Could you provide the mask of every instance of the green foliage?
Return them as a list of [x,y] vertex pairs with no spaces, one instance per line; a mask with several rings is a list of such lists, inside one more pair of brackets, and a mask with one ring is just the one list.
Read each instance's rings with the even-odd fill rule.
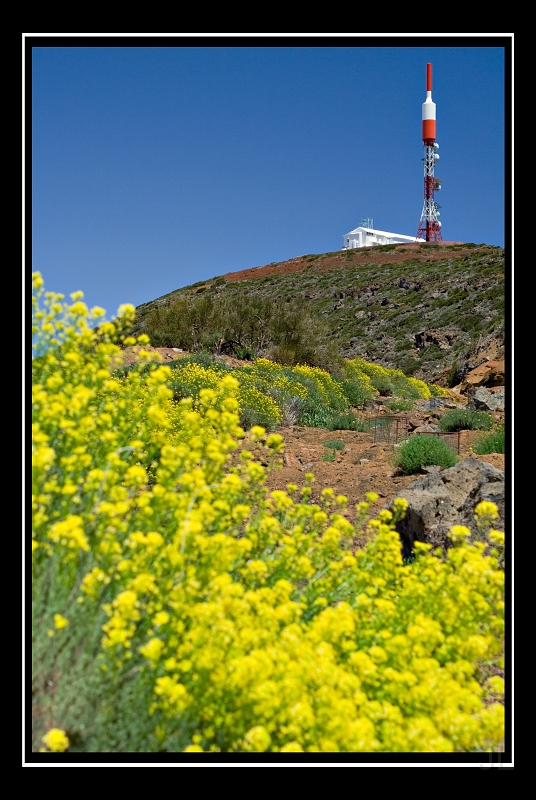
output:
[[155,346],[177,346],[190,351],[209,350],[216,353],[226,353],[244,360],[251,360],[260,352],[266,353],[271,359],[285,365],[308,364],[323,367],[337,364],[340,360],[335,343],[329,339],[325,322],[296,299],[283,303],[244,291],[238,298],[228,293],[219,297],[206,294],[204,286],[192,295],[171,298],[165,303],[157,305],[146,315],[144,328]]
[[417,359],[412,356],[408,356],[402,358],[399,363],[399,367],[403,373],[409,376],[413,376],[420,368],[420,363]]
[[472,313],[472,314],[463,315],[457,319],[457,323],[460,328],[464,331],[471,331],[481,327],[482,320],[479,314]]
[[243,360],[249,361],[253,360],[256,354],[254,350],[250,347],[243,347],[237,346],[235,349],[235,353],[237,358]]
[[331,449],[336,450],[343,450],[345,446],[345,443],[341,440],[331,440],[324,443],[324,446]]
[[369,430],[369,426],[367,422],[359,418],[354,413],[348,412],[350,413],[343,413],[332,416],[326,426],[330,431],[339,430],[348,430],[362,432]]
[[182,370],[189,364],[196,364],[206,368],[218,369],[227,371],[227,366],[224,362],[214,359],[213,354],[205,350],[190,356],[175,359],[167,364],[172,370]]
[[480,454],[489,454],[494,453],[505,454],[505,427],[503,423],[495,430],[487,434],[481,436],[476,442],[473,447],[475,453]]
[[395,457],[395,465],[405,474],[415,474],[424,466],[435,465],[445,468],[453,467],[457,462],[457,455],[439,436],[431,435],[413,435],[398,448]]
[[324,452],[322,460],[324,462],[332,462],[336,460],[336,453],[328,450]]
[[301,411],[298,418],[298,424],[309,427],[320,428],[328,428],[334,418],[333,410],[323,404],[319,403],[313,409],[309,403],[305,410]]
[[456,409],[445,412],[439,421],[439,425],[442,431],[449,432],[464,430],[489,430],[493,427],[494,419],[491,415],[485,412],[468,409]]
[[[333,379],[339,382],[349,405],[353,407],[358,407],[362,406],[374,396],[374,391],[371,387],[370,382],[363,380],[368,376],[359,376],[357,373],[347,380],[335,377]],[[343,374],[347,374],[346,365],[343,368]]]
[[398,400],[394,399],[389,401],[385,403],[385,407],[394,412],[403,411],[407,411],[411,410],[414,406],[414,400]]

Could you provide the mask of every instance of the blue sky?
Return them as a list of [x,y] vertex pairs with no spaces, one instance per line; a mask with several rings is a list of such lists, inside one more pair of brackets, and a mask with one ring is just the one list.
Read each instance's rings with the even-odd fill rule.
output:
[[425,98],[426,63],[432,61],[440,159],[435,173],[444,181],[439,200],[444,239],[505,246],[505,53],[502,46],[464,46],[464,39],[453,39],[453,46],[434,46],[434,39],[423,38],[421,47],[406,46],[399,37],[387,48],[356,37],[352,47],[329,38],[323,46],[294,46],[296,40],[260,47],[250,38],[241,46],[227,46],[225,37],[187,47],[179,37],[170,45],[145,47],[141,36],[134,47],[112,46],[99,37],[91,47],[78,47],[71,37],[59,46],[47,46],[45,36],[32,54],[32,102],[31,217],[32,269],[42,272],[46,288],[67,294],[82,289],[89,306],[101,305],[112,317],[121,303],[138,305],[180,287],[221,274],[302,255],[341,249],[343,235],[371,216],[376,228],[411,235],[416,234],[423,197],[421,122],[421,105]]

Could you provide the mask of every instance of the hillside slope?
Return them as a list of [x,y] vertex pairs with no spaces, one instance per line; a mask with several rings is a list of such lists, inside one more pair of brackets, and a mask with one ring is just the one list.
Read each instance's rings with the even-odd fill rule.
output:
[[[138,307],[134,332],[146,331],[150,335],[155,309],[170,307],[179,300],[197,298],[201,293],[208,299],[228,298],[235,304],[255,296],[281,304],[295,301],[306,305],[312,315],[323,318],[327,324],[328,334],[342,356],[349,358],[357,356],[443,386],[454,386],[470,370],[486,359],[504,358],[504,302],[505,254],[503,249],[482,244],[391,245],[299,257],[287,261],[227,274],[177,290]],[[169,331],[165,345],[174,346],[173,331]]]

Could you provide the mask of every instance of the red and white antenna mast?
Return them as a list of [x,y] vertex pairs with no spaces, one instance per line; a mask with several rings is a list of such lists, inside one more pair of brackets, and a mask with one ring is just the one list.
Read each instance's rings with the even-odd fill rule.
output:
[[426,100],[422,107],[422,137],[424,148],[424,203],[417,234],[417,239],[423,239],[427,242],[437,242],[442,241],[441,228],[441,222],[439,222],[439,206],[434,199],[434,192],[441,189],[441,180],[434,177],[434,167],[439,158],[438,150],[439,146],[436,140],[436,105],[432,100],[432,63],[427,63],[427,89]]

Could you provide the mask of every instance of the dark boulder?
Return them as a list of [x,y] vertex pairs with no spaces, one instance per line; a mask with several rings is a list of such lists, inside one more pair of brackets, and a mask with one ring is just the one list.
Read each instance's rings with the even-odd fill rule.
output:
[[[504,498],[504,471],[500,470],[488,463],[472,458],[467,458],[451,468],[419,478],[398,495],[408,500],[408,507],[405,518],[396,524],[397,530],[401,538],[404,558],[412,555],[414,541],[426,542],[435,547],[439,546],[445,549],[451,545],[447,535],[453,525],[464,525],[471,529],[474,538],[478,535],[474,514],[475,506],[483,500],[492,501],[498,506],[499,518],[492,523],[498,530],[504,530],[505,519]],[[392,503],[386,507],[392,511]]]

